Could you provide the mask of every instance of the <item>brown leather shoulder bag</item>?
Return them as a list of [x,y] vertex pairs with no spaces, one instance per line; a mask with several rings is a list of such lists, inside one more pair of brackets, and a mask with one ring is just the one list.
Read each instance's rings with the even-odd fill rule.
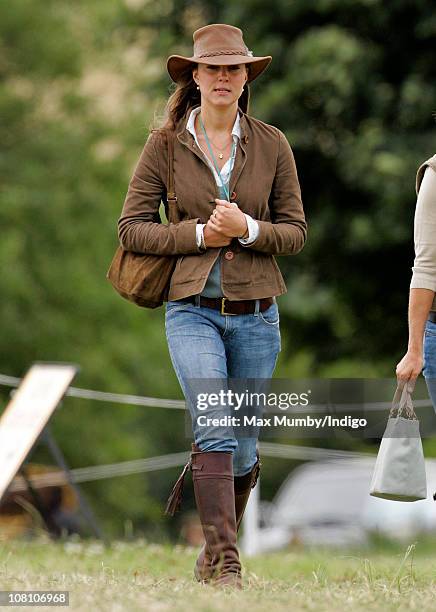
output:
[[[155,308],[160,306],[167,300],[170,282],[177,260],[177,256],[169,256],[138,253],[125,250],[119,245],[115,254],[107,274],[108,279],[119,294],[125,299],[145,308]],[[174,148],[174,133],[169,130],[165,130],[168,149],[168,188],[167,192],[168,210],[168,221],[178,223],[177,198],[175,193],[173,168]]]

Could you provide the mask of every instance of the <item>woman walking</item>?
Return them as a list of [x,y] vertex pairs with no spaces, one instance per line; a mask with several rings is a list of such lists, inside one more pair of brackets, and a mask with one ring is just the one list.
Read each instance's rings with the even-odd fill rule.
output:
[[417,173],[416,185],[417,199],[414,227],[415,257],[409,297],[409,335],[408,350],[397,366],[396,373],[399,381],[415,381],[422,369],[433,405],[436,411],[436,154],[420,166]]
[[[171,281],[166,309],[166,332],[170,356],[192,417],[194,440],[191,456],[169,499],[167,510],[172,515],[179,505],[184,474],[188,468],[192,471],[195,497],[205,539],[194,570],[197,580],[220,586],[241,586],[241,567],[237,545],[237,533],[251,489],[256,483],[260,465],[256,449],[256,435],[238,438],[232,427],[200,426],[194,381],[206,381],[208,391],[218,391],[228,379],[268,379],[272,376],[280,348],[279,315],[275,298],[287,290],[274,256],[296,254],[302,249],[306,238],[306,226],[293,154],[284,133],[248,115],[249,84],[269,66],[272,57],[256,57],[246,46],[240,29],[226,24],[212,24],[195,31],[193,57],[169,56],[167,69],[177,88],[167,102],[167,120],[163,129],[152,132],[144,148],[130,183],[119,224],[119,235],[122,246],[127,250],[163,255],[177,255],[177,263]],[[159,224],[158,210],[161,199],[166,202],[168,155],[163,132],[174,138],[174,177],[179,223]],[[223,404],[214,410],[227,414]]]

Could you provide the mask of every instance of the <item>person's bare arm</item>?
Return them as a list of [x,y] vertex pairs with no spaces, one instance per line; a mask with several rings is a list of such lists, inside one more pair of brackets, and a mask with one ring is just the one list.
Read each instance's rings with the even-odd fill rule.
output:
[[415,257],[409,297],[409,339],[407,352],[397,366],[396,372],[399,381],[415,380],[423,368],[423,339],[425,326],[429,312],[432,307],[436,289],[436,174],[433,169],[428,167],[425,172],[419,191],[416,205],[414,227]]
[[397,365],[396,370],[397,379],[400,381],[416,380],[422,369],[423,365],[423,338],[426,321],[433,302],[435,292],[431,290],[422,288],[411,288],[409,296],[409,338],[408,349],[405,355]]

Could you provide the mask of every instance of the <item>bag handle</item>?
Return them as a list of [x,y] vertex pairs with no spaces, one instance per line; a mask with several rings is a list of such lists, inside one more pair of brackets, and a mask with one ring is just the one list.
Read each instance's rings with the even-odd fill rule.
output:
[[175,192],[173,163],[174,159],[174,131],[168,129],[166,130],[168,154],[168,165],[167,188],[168,216],[168,220],[174,222],[178,222],[177,205],[177,197]]
[[409,382],[400,381],[402,382],[398,382],[392,403],[392,406],[390,411],[389,418],[396,418],[401,416],[404,418],[412,420],[417,420],[417,416],[414,410],[412,399],[411,395],[413,391],[414,385]]

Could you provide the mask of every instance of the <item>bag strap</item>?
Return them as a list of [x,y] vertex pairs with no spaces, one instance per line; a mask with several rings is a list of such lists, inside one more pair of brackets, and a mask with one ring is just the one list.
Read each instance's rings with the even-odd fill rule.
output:
[[173,161],[174,163],[174,130],[166,130],[168,154],[168,164],[167,187],[168,216],[168,220],[172,222],[178,222],[177,205],[177,197],[175,191]]
[[414,384],[401,382],[399,382],[396,389],[392,403],[392,405],[389,416],[391,418],[401,417],[412,420],[417,420],[417,416],[414,410],[411,394],[413,391]]

